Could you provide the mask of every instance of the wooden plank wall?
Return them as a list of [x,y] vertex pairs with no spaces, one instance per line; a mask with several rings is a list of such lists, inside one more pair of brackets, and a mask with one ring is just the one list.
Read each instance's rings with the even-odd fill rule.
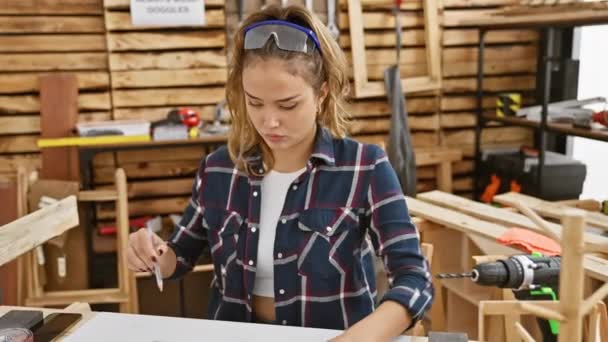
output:
[[111,106],[110,101],[108,67],[101,0],[63,1],[59,2],[50,0],[37,1],[3,0],[0,4],[0,173],[14,173],[18,164],[31,168],[40,167],[39,149],[35,145],[40,133],[40,106],[38,84],[38,78],[41,74],[57,72],[72,72],[77,75],[79,88],[79,122],[109,119]]
[[[442,63],[443,81],[440,108],[441,144],[447,146],[460,146],[463,150],[466,159],[454,167],[454,193],[471,196],[473,188],[472,181],[476,100],[475,93],[476,89],[478,31],[470,27],[462,27],[458,25],[459,18],[470,17],[497,7],[517,3],[518,0],[443,0],[442,29]],[[535,84],[538,43],[539,37],[536,31],[526,30],[490,31],[486,36],[486,46],[484,62],[484,89],[486,93],[483,103],[485,111],[495,111],[496,92],[517,92],[523,94],[525,103],[532,101]],[[482,141],[483,146],[518,146],[523,143],[532,143],[533,132],[527,128],[515,127],[493,127],[483,130]]]
[[[206,120],[212,120],[214,105],[223,98],[229,39],[237,24],[236,1],[206,0],[208,26],[203,29],[166,29],[133,27],[130,23],[129,0],[83,0],[58,3],[48,0],[34,2],[7,0],[0,5],[0,172],[11,172],[17,162],[39,166],[38,150],[34,143],[39,133],[37,76],[42,72],[73,71],[78,74],[80,90],[80,120],[144,118],[151,120],[163,118],[172,107],[189,106],[198,109]],[[475,99],[476,33],[470,28],[456,26],[458,16],[470,16],[493,7],[511,3],[515,0],[443,0],[442,37],[443,89],[436,93],[408,95],[407,104],[414,147],[462,146],[468,159],[454,166],[456,192],[466,194],[471,192],[472,153]],[[207,149],[198,147],[129,152],[101,155],[95,160],[96,185],[103,187],[111,182],[114,167],[125,167],[129,181],[130,212],[132,216],[155,214],[180,213],[187,200],[193,174]],[[490,34],[486,60],[487,90],[495,91],[514,90],[530,95],[534,86],[538,35],[529,31],[506,31]],[[388,5],[376,0],[362,0],[369,78],[382,81],[384,70],[395,62],[394,17]],[[404,43],[400,62],[401,76],[417,76],[426,73],[423,11],[419,0],[404,2],[401,13]],[[381,142],[388,134],[390,113],[385,97],[372,99],[354,100],[347,106],[352,118],[351,133],[362,141]],[[485,144],[519,143],[531,139],[531,132],[518,128],[491,128],[484,135]],[[338,21],[341,31],[339,42],[350,58],[346,0],[339,0]],[[431,167],[418,170],[420,191],[434,189],[435,171]],[[326,21],[326,0],[314,0],[315,13]],[[101,207],[99,218],[113,218],[112,207]],[[263,1],[245,1],[247,8],[259,8]],[[489,95],[485,102],[489,111],[494,107],[494,97]]]
[[[204,121],[209,122],[213,121],[215,105],[224,98],[224,88],[227,76],[226,41],[224,0],[205,1],[206,26],[189,28],[164,28],[132,27],[128,0],[104,0],[104,6],[108,45],[114,119],[130,119],[143,118],[153,121],[165,118],[172,108],[185,106],[198,110]],[[113,179],[114,167],[125,168],[129,182],[129,211],[132,216],[180,213],[186,205],[191,189],[194,174],[202,157],[209,151],[209,147],[199,147],[173,148],[120,152],[100,158],[96,161],[95,182],[102,187]],[[98,217],[109,220],[114,217],[112,206],[101,206]]]

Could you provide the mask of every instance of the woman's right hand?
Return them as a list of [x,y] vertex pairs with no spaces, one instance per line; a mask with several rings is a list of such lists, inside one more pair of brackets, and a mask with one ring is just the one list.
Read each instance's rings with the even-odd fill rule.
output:
[[130,270],[144,272],[154,270],[154,264],[159,261],[159,257],[166,253],[168,248],[167,244],[157,235],[153,233],[151,237],[147,229],[142,228],[137,231],[130,234],[126,253],[127,257],[127,265]]

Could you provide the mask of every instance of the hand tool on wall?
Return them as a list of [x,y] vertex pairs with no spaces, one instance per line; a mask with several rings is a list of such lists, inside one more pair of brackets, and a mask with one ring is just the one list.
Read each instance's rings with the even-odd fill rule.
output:
[[340,33],[336,23],[336,0],[327,0],[327,26],[333,38],[337,40],[339,36]]
[[385,70],[384,77],[386,93],[391,110],[391,122],[388,140],[387,152],[390,163],[396,172],[400,182],[404,194],[415,197],[417,180],[416,175],[416,165],[413,147],[408,121],[408,116],[405,97],[401,79],[399,67],[401,44],[401,28],[399,17],[401,1],[396,0],[394,9],[396,20],[395,32],[396,36],[396,63]]

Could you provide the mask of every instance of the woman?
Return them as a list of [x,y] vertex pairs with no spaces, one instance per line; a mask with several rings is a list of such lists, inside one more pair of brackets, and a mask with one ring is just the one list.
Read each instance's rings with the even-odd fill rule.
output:
[[[193,186],[192,198],[179,225],[166,243],[155,235],[153,244],[145,229],[131,234],[128,255],[129,267],[134,270],[151,270],[157,261],[165,278],[178,278],[191,269],[207,243],[210,247],[215,272],[208,316],[214,319],[340,329],[346,331],[334,340],[387,341],[412,326],[431,305],[433,291],[426,263],[420,252],[418,234],[408,215],[407,207],[396,176],[382,150],[374,145],[361,144],[344,137],[346,122],[342,102],[348,86],[347,67],[344,55],[323,24],[302,6],[284,8],[270,6],[248,18],[237,32],[227,86],[227,98],[233,119],[227,146],[214,151],[202,161]],[[376,308],[372,247],[383,259],[391,280],[391,287]]]

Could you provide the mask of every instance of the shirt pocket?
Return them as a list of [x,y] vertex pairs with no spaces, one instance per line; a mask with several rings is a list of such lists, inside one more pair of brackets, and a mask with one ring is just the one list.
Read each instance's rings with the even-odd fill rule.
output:
[[203,219],[203,227],[207,229],[207,233],[216,276],[220,281],[221,289],[225,289],[226,277],[229,269],[236,265],[237,249],[241,228],[245,223],[241,215],[236,212],[218,208],[205,208],[202,215]]
[[298,229],[301,236],[299,248],[298,263],[298,271],[300,275],[316,278],[329,278],[338,277],[343,274],[351,271],[354,258],[353,253],[359,237],[359,219],[352,208],[341,207],[343,208],[325,209],[318,208],[305,210],[300,215],[298,221]]

